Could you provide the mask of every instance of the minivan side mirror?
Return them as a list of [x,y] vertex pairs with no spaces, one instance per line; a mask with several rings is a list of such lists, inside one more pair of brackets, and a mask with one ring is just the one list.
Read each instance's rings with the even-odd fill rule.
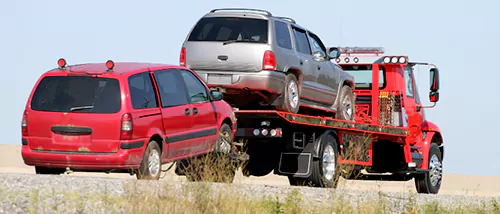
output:
[[213,101],[219,101],[223,99],[223,94],[219,91],[215,90],[211,90],[210,93],[211,96]]
[[331,59],[335,59],[339,57],[340,55],[340,53],[339,48],[335,47],[330,47],[328,50],[328,57]]

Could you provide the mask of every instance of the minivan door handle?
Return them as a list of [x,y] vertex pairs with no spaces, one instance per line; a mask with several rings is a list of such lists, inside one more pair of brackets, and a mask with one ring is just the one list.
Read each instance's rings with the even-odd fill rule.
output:
[[197,115],[198,111],[198,109],[197,108],[193,108],[193,115]]
[[185,111],[185,115],[188,116],[190,115],[190,111],[189,108],[186,108]]

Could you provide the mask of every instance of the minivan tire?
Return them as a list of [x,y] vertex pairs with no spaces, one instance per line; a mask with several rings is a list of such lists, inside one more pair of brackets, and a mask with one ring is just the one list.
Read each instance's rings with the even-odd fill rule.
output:
[[[276,107],[276,109],[280,111],[284,111],[293,113],[297,113],[299,109],[300,101],[299,85],[297,79],[297,77],[292,73],[288,73],[285,79],[285,86],[283,94],[284,99],[284,103],[281,105]],[[292,106],[292,104],[289,97],[293,95],[297,95],[297,101],[296,106]],[[287,89],[291,86],[295,92],[291,91],[295,94],[289,94],[289,90]]]
[[[150,141],[144,153],[143,159],[139,168],[136,174],[137,179],[140,180],[159,180],[161,173],[161,165],[162,167],[161,160],[161,150],[157,142],[153,140],[151,141]],[[150,169],[149,164],[152,160],[152,164],[157,165],[155,169]],[[157,159],[155,160],[151,159],[153,158]]]

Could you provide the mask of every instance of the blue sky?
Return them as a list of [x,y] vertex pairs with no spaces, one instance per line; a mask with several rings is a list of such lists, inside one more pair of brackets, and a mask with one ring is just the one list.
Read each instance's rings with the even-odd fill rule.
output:
[[[309,1],[273,1],[255,0],[251,2],[223,1],[164,1],[152,0],[148,1],[110,0],[64,1],[60,0],[42,1],[0,1],[0,59],[4,76],[0,89],[2,120],[0,125],[3,135],[2,144],[20,144],[21,134],[20,125],[23,109],[33,85],[42,73],[56,66],[58,57],[65,57],[69,64],[92,62],[104,62],[109,59],[117,61],[142,61],[178,64],[180,47],[187,33],[199,18],[211,9],[222,7],[248,7],[266,9],[277,15],[293,17],[298,23],[316,32],[327,46],[384,46],[387,54],[408,54],[411,61],[424,61],[435,63],[440,69],[441,80],[440,101],[435,108],[426,110],[427,118],[439,125],[442,130],[446,147],[444,165],[445,173],[488,175],[500,175],[500,162],[497,155],[500,150],[500,106],[497,83],[500,79],[500,68],[488,65],[498,62],[500,45],[500,1],[492,0],[458,1],[422,1],[370,0],[324,1],[320,4]],[[421,67],[418,84],[421,99],[428,103],[428,72]]]

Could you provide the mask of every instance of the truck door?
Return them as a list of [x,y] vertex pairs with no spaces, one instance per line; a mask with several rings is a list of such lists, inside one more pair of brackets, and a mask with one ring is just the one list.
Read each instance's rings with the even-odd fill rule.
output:
[[413,73],[413,69],[409,66],[404,66],[404,70],[403,74],[404,78],[404,84],[406,91],[406,95],[404,98],[404,105],[406,114],[404,120],[408,127],[412,127],[420,130],[422,122],[422,115],[423,109],[420,107],[422,106],[419,97],[416,87],[415,81]]

